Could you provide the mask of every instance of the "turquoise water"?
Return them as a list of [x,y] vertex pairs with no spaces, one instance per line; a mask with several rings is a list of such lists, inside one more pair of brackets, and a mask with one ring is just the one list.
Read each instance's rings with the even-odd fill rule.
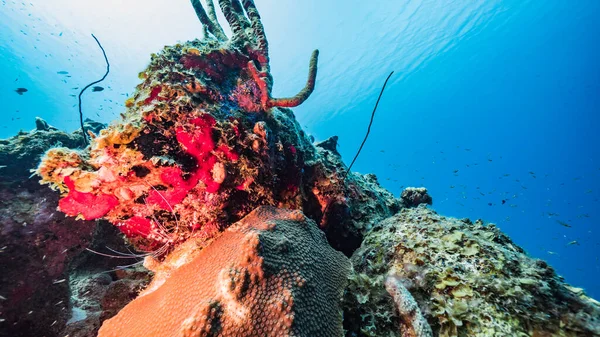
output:
[[[441,214],[495,222],[531,255],[548,261],[567,281],[600,299],[600,234],[597,226],[600,215],[600,136],[598,132],[600,100],[599,1],[336,1],[311,0],[301,1],[256,0],[270,43],[274,96],[290,96],[304,85],[310,52],[319,47],[321,56],[316,90],[309,100],[294,110],[301,124],[320,141],[332,135],[340,135],[340,151],[348,163],[361,142],[380,87],[389,71],[395,71],[382,98],[371,134],[355,166],[356,171],[376,173],[383,185],[397,195],[404,186],[426,186],[435,200],[433,207]],[[202,36],[199,23],[187,0],[169,2],[148,0],[108,1],[41,0],[29,2],[0,0],[0,101],[4,102],[0,114],[0,139],[34,127],[34,116],[40,116],[56,127],[73,130],[78,126],[76,89],[100,77],[104,72],[104,60],[90,33],[94,33],[104,45],[111,63],[111,71],[101,91],[84,93],[84,114],[105,123],[117,118],[138,80],[137,73],[145,68],[151,54],[166,45]],[[13,91],[21,86],[28,89],[22,96]]]

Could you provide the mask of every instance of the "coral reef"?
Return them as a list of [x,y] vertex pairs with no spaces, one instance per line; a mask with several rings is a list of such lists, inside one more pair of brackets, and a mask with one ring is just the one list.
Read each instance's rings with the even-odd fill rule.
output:
[[[264,206],[255,210],[228,229],[200,250],[194,245],[181,246],[174,253],[178,258],[166,260],[161,264],[149,257],[146,264],[157,272],[151,285],[112,319],[106,321],[100,330],[99,337],[124,336],[291,336],[340,336],[342,332],[342,319],[340,302],[350,268],[349,260],[329,246],[325,237],[314,221],[307,218],[299,211],[285,210]],[[189,262],[182,265],[180,261],[188,254],[195,255]]]
[[[155,274],[146,288],[149,274],[141,270],[100,273],[94,268],[94,255],[78,255],[70,274],[71,304],[63,306],[59,324],[63,334],[81,337],[93,336],[101,323],[99,336],[340,336],[345,329],[347,336],[598,336],[599,305],[579,289],[568,286],[544,262],[531,259],[494,226],[442,217],[422,206],[433,203],[425,188],[407,188],[398,200],[380,186],[375,176],[349,172],[337,151],[337,136],[316,144],[301,128],[290,108],[307,100],[316,86],[318,51],[311,56],[307,84],[301,92],[289,98],[273,98],[267,39],[257,10],[252,0],[220,0],[218,4],[233,34],[229,39],[218,22],[213,0],[191,1],[204,33],[204,38],[167,47],[152,56],[149,66],[139,76],[141,80],[120,119],[104,129],[90,131],[90,146],[83,148],[53,147],[46,152],[36,170],[42,182],[61,194],[48,199],[69,217],[60,216],[66,240],[77,233],[72,227],[82,224],[87,239],[94,220],[107,220],[119,230],[137,250],[145,251],[144,266]],[[18,159],[32,164],[60,132],[40,120],[35,133],[48,138],[48,143],[35,147],[35,153]],[[29,138],[22,134],[1,146],[8,147]],[[21,149],[0,159],[5,161],[27,152]],[[90,241],[74,237],[72,244],[82,247]],[[18,228],[17,211],[9,228]],[[60,261],[58,272],[64,274],[64,261]],[[104,240],[95,240],[94,247],[102,247]],[[353,272],[345,255],[352,256]],[[63,294],[68,282],[60,281]]]
[[582,290],[568,285],[543,261],[531,258],[493,225],[485,225],[480,221],[474,222],[443,217],[424,207],[410,209],[406,208],[399,213],[374,227],[352,258],[354,270],[345,297],[345,327],[348,336],[402,336],[402,324],[406,319],[398,316],[392,298],[383,287],[386,277],[391,274],[410,292],[436,336],[600,336],[600,303],[586,296]]
[[[260,18],[253,1],[218,1],[234,34],[228,40],[215,18],[213,2],[207,1],[207,11],[199,1],[191,1],[206,33],[203,39],[166,47],[160,53],[152,55],[150,65],[140,75],[142,82],[132,97],[126,101],[127,108],[121,119],[92,138],[90,147],[82,151],[54,148],[47,152],[37,171],[43,182],[64,193],[58,208],[68,215],[86,219],[106,219],[118,227],[137,248],[162,254],[191,237],[211,237],[262,204],[301,210],[319,223],[334,246],[349,255],[359,245],[363,230],[374,217],[385,218],[397,211],[397,202],[382,201],[390,196],[381,188],[371,190],[374,180],[354,173],[345,180],[345,165],[314,146],[301,129],[289,107],[297,105],[306,100],[314,88],[317,69],[317,52],[311,58],[306,87],[297,95],[290,98],[271,98],[272,79],[269,71],[268,46]],[[349,199],[369,199],[378,213],[361,220],[347,214],[365,211],[350,209],[358,203]]]

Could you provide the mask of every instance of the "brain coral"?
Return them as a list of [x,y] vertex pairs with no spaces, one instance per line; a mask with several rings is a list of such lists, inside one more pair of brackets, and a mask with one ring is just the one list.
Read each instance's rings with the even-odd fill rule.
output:
[[[104,323],[99,333],[99,337],[177,336],[340,336],[342,332],[342,316],[339,304],[350,268],[349,260],[329,246],[324,235],[313,221],[308,219],[299,211],[283,210],[265,206],[257,209],[229,228],[200,251],[188,264],[173,267],[167,278],[157,277],[145,292],[123,309],[118,315]],[[199,249],[193,245],[189,245],[189,249]]]
[[[349,331],[348,336],[407,336],[406,331],[414,330],[409,317],[396,317],[395,303],[385,289],[391,279],[400,282],[391,289],[396,301],[406,301],[411,294],[436,336],[600,336],[600,304],[584,294],[583,290],[569,286],[544,261],[531,258],[493,225],[485,225],[480,221],[461,220],[443,217],[424,207],[406,209],[376,226],[366,237],[361,247],[352,257],[354,272],[351,276],[345,298],[345,328]],[[405,288],[411,293],[398,296],[397,289]]]

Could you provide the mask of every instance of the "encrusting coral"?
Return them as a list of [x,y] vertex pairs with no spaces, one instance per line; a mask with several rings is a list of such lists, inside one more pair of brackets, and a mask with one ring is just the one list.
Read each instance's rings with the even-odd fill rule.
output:
[[272,80],[269,70],[268,46],[261,20],[252,0],[218,1],[234,35],[228,40],[217,21],[213,3],[194,0],[192,4],[206,33],[203,39],[167,47],[158,54],[153,54],[148,68],[139,75],[143,81],[126,104],[122,119],[93,137],[89,148],[83,151],[55,148],[48,151],[37,171],[43,182],[64,193],[58,208],[68,215],[90,220],[103,218],[118,226],[134,245],[142,250],[165,252],[188,238],[201,236],[209,238],[261,205],[299,209],[319,223],[326,232],[342,233],[351,240],[331,242],[348,255],[359,246],[363,227],[369,225],[346,215],[351,212],[370,214],[361,210],[351,210],[349,199],[375,194],[372,203],[377,204],[378,221],[398,211],[397,203],[382,202],[393,197],[381,188],[374,192],[363,188],[365,179],[360,174],[352,174],[344,181],[344,167],[325,158],[301,129],[289,107],[296,106],[306,100],[314,88],[317,69],[317,51],[311,57],[307,84],[299,94],[289,98],[275,98],[271,96]]
[[422,206],[404,210],[374,227],[352,258],[354,270],[345,297],[345,327],[348,331],[347,336],[408,336],[401,333],[412,329],[403,309],[399,319],[392,298],[382,285],[391,276],[407,290],[419,306],[419,310],[428,321],[436,336],[600,336],[600,303],[586,296],[582,290],[568,285],[545,262],[531,258],[493,225],[443,217]]
[[151,285],[115,317],[105,322],[100,330],[99,337],[172,336],[333,336],[342,336],[342,316],[340,302],[350,269],[350,262],[346,257],[329,246],[325,237],[314,221],[307,218],[299,211],[285,210],[264,206],[257,209],[229,228],[202,249],[194,245],[180,246],[177,256],[194,255],[191,261],[181,266],[177,259],[170,261],[170,268],[165,271],[167,261],[161,265]]

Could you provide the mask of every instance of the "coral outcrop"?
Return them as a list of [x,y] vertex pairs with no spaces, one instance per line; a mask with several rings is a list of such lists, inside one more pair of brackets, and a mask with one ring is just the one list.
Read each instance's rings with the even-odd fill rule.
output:
[[[424,334],[409,334],[415,331],[412,318],[416,311],[396,310],[394,301],[384,286],[385,282],[396,301],[411,303],[411,295],[419,306],[418,310],[427,320],[436,336],[600,336],[600,303],[586,296],[583,290],[569,286],[543,261],[531,258],[493,225],[444,217],[424,207],[404,209],[398,214],[378,224],[366,237],[361,247],[352,257],[354,270],[345,297],[345,327],[348,331],[347,336],[419,336]],[[399,284],[391,284],[390,278]]]
[[149,263],[158,272],[152,284],[113,318],[105,322],[99,333],[99,337],[139,336],[342,336],[342,318],[340,302],[350,268],[350,261],[340,253],[330,247],[323,233],[313,221],[307,218],[299,211],[284,210],[265,206],[257,209],[232,226],[200,250],[195,245],[187,245],[185,251],[175,251],[180,258],[188,253],[195,256],[181,267],[178,259],[165,261],[161,266],[155,261]]
[[[127,111],[122,114],[122,119],[93,137],[90,147],[83,151],[55,148],[47,152],[37,171],[43,182],[64,194],[58,205],[65,214],[88,220],[106,219],[118,227],[138,249],[163,253],[192,237],[211,237],[262,204],[301,210],[321,225],[334,245],[348,254],[358,247],[363,230],[373,217],[348,217],[355,199],[368,199],[382,219],[397,211],[397,203],[381,202],[389,194],[382,189],[370,190],[375,179],[352,174],[345,180],[345,168],[339,159],[330,160],[326,151],[319,151],[301,129],[289,107],[298,105],[308,98],[315,85],[318,52],[312,54],[306,87],[297,95],[289,98],[271,97],[272,80],[269,70],[268,46],[261,21],[253,1],[218,1],[234,36],[228,39],[216,20],[212,1],[206,1],[207,11],[199,1],[191,1],[206,33],[203,39],[170,46],[152,56],[149,67],[140,74],[141,83],[132,97],[126,101]],[[340,232],[347,240],[335,239]]]

